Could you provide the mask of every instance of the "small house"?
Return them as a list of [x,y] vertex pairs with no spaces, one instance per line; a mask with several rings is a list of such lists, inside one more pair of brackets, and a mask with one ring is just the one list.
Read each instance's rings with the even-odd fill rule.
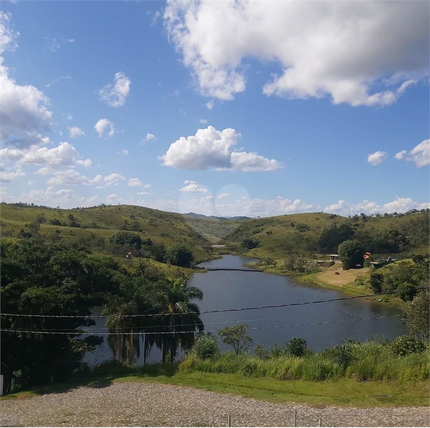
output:
[[329,259],[329,260],[334,261],[339,261],[339,257],[338,254],[330,254],[328,255]]

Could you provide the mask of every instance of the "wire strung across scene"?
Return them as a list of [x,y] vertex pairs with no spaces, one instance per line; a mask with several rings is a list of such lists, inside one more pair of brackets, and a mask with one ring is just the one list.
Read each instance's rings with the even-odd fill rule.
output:
[[[54,331],[44,330],[27,330],[5,329],[0,329],[1,332],[33,334],[45,334],[68,335],[81,335],[85,334],[98,335],[151,335],[170,334],[168,335],[177,334],[187,334],[194,333],[191,331],[160,332],[101,332],[77,330],[73,331],[58,331],[58,329]],[[390,318],[400,317],[400,315],[394,315],[390,316],[371,317],[361,318],[357,318],[340,320],[298,324],[252,327],[249,329],[252,330],[273,329],[282,328],[303,327],[321,325],[349,322],[355,322],[369,320],[376,320]],[[206,331],[213,334],[216,330]],[[184,325],[174,325],[179,327]],[[131,327],[130,328],[135,329],[138,327]]]

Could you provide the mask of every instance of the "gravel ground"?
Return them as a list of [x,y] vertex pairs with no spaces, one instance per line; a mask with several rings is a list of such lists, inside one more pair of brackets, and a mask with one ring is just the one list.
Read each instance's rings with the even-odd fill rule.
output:
[[96,384],[91,387],[81,387],[62,393],[53,393],[26,399],[14,399],[1,401],[1,426],[227,426],[227,414],[232,416],[232,426],[293,426],[295,409],[297,413],[297,426],[318,426],[320,418],[323,426],[430,426],[430,418],[429,407],[379,408],[345,408],[307,405],[294,403],[276,404],[238,396],[211,392],[192,388],[160,384],[136,383]]

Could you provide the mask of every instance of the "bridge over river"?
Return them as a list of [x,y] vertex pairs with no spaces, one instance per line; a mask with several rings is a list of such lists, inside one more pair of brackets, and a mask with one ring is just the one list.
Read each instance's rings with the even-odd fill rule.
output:
[[209,267],[205,269],[208,271],[232,271],[251,272],[263,272],[262,270],[246,268],[238,268],[230,267],[232,268],[226,267]]

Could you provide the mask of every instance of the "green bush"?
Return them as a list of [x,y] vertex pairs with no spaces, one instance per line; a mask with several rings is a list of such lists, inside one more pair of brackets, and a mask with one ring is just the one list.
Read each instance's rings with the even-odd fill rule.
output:
[[401,336],[393,341],[391,345],[391,350],[394,355],[401,356],[405,356],[414,353],[420,353],[425,350],[425,346],[423,342],[416,338],[411,336]]
[[292,337],[285,345],[284,350],[286,354],[297,357],[303,356],[306,352],[307,348],[307,343],[305,339]]
[[218,344],[216,338],[212,335],[208,334],[199,337],[194,343],[193,350],[196,356],[201,359],[213,359],[219,352]]

